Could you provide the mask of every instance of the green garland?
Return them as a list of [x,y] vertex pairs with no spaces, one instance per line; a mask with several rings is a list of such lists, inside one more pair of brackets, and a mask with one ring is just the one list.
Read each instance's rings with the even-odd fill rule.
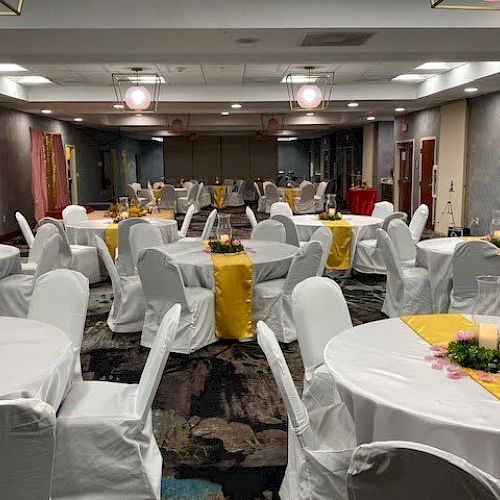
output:
[[500,239],[494,238],[492,238],[491,241],[491,243],[495,245],[496,247],[500,248]]
[[208,244],[212,253],[227,254],[238,253],[244,251],[244,246],[237,239],[237,244],[234,244],[235,240],[228,240],[228,244],[222,243],[218,240],[210,240]]
[[335,214],[333,215],[329,215],[328,212],[323,212],[318,215],[318,219],[320,220],[331,221],[335,221],[342,220],[342,214],[339,212],[335,212]]
[[479,346],[477,340],[473,340],[457,341],[453,341],[448,344],[448,348],[447,357],[453,362],[463,367],[491,373],[496,373],[499,371],[500,349],[490,349]]

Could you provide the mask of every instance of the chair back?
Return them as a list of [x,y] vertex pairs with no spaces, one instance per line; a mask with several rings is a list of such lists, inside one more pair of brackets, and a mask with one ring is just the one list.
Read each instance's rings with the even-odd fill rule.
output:
[[87,221],[88,217],[85,207],[78,205],[69,205],[63,209],[62,213],[63,221],[65,226],[76,224]]
[[324,350],[328,342],[339,333],[352,327],[351,316],[340,286],[332,279],[320,277],[310,277],[298,284],[292,292],[291,300],[293,316],[302,358],[306,372],[311,373],[318,367],[324,363]]
[[130,185],[134,190],[136,192],[142,189],[141,183],[137,182],[133,182],[135,183],[131,183]]
[[120,275],[125,276],[135,274],[134,263],[132,257],[130,245],[129,235],[131,227],[137,224],[149,224],[146,220],[139,218],[129,218],[118,222],[118,257],[116,263],[117,269]]
[[34,239],[33,245],[29,253],[29,262],[33,262],[37,263],[40,261],[41,255],[46,244],[49,238],[54,235],[59,235],[59,231],[55,225],[51,224],[44,224],[37,229],[36,235]]
[[33,247],[34,240],[35,238],[33,234],[32,230],[29,224],[23,214],[18,211],[15,214],[16,219],[21,230],[24,238],[30,249]]
[[400,219],[395,219],[390,222],[388,226],[387,232],[395,248],[400,261],[403,262],[417,259],[416,258],[416,247],[408,226]]
[[322,276],[324,272],[327,261],[330,254],[333,238],[332,232],[329,228],[325,227],[319,227],[313,234],[310,239],[310,241],[317,241],[321,244],[322,250],[322,255],[318,269],[317,276]]
[[379,228],[376,230],[377,238],[377,245],[381,252],[386,266],[388,279],[392,278],[391,282],[402,282],[402,267],[396,250],[388,234],[385,230]]
[[239,180],[238,182],[237,197],[243,199],[243,197],[246,187],[245,181],[243,180]]
[[82,342],[89,299],[89,279],[79,272],[63,269],[59,269],[46,273],[37,279],[28,311],[28,319],[34,320],[49,324],[60,329],[70,338],[74,349],[80,349]]
[[381,201],[383,202],[379,202],[375,203],[371,216],[374,217],[383,219],[394,212],[394,207],[392,203],[387,201]]
[[421,238],[427,222],[429,214],[429,208],[426,204],[421,204],[415,211],[411,220],[409,224],[409,229],[413,239],[415,243],[419,242]]
[[176,198],[174,185],[166,184],[161,188],[160,196],[160,200],[159,207],[162,208],[175,208],[176,202]]
[[281,222],[270,219],[259,222],[256,227],[252,230],[251,235],[251,239],[254,240],[267,241],[272,242],[285,243],[286,239],[286,232],[285,228]]
[[270,216],[271,218],[276,215],[283,215],[288,217],[292,217],[293,216],[293,212],[291,208],[287,202],[279,202],[279,201],[272,204],[270,210]]
[[50,499],[55,450],[56,417],[54,409],[45,402],[35,399],[22,398],[0,400],[0,483],[2,487],[2,498],[20,500],[46,500]]
[[234,184],[234,179],[229,178],[225,178],[223,181],[223,185],[228,186],[233,186]]
[[118,302],[121,298],[122,294],[120,277],[116,268],[113,260],[109,252],[109,250],[102,238],[95,236],[94,238],[96,246],[99,256],[102,261],[107,272],[111,280],[113,290],[114,300]]
[[157,181],[153,183],[152,187],[156,190],[160,189],[164,186],[164,182],[160,181]]
[[72,257],[72,251],[69,243],[67,237],[64,227],[61,221],[51,217],[43,217],[39,222],[39,227],[46,224],[50,224],[54,225],[57,229],[62,240],[61,245],[61,252],[63,261],[61,263],[61,267],[69,268]]
[[192,184],[188,191],[187,196],[187,203],[190,204],[196,203],[195,202],[198,194],[199,186],[196,182],[196,184]]
[[316,196],[320,197],[322,200],[325,196],[325,194],[328,183],[327,181],[323,181],[319,183],[316,192]]
[[257,339],[258,343],[265,355],[272,372],[277,385],[286,408],[290,424],[303,448],[314,448],[314,436],[310,424],[308,412],[297,390],[278,342],[273,332],[263,321],[259,321],[257,325]]
[[200,205],[200,200],[204,187],[204,183],[202,182],[198,184],[198,189],[195,200],[198,205],[199,207]]
[[[129,184],[127,186],[127,195],[130,201],[134,200],[137,201],[137,196],[136,189],[134,189],[133,185]],[[139,188],[140,190],[140,186],[139,184]]]
[[167,362],[171,347],[175,340],[181,313],[181,308],[180,304],[174,304],[164,316],[161,322],[153,344],[146,361],[139,383],[137,394],[137,403],[136,405],[138,417],[145,421],[151,408],[157,391]]
[[420,500],[426,498],[449,500],[498,500],[500,496],[499,481],[473,466],[466,461],[450,453],[421,444],[398,441],[376,442],[361,445],[354,451],[348,471],[347,482],[348,496],[350,500]]
[[305,179],[303,179],[300,183],[298,187],[301,189],[306,186],[308,185],[312,185],[312,184],[309,180]]
[[[294,257],[290,266],[283,288],[283,294],[285,301],[284,308],[288,308],[285,304],[289,305],[292,292],[296,285],[301,282],[310,277],[316,276],[322,256],[322,249],[321,244],[317,241],[309,241],[302,246]],[[292,317],[292,311],[285,311],[285,314],[290,313],[288,317]]]
[[286,237],[285,240],[286,243],[294,246],[299,247],[299,240],[298,236],[297,229],[293,221],[290,217],[278,214],[271,217],[271,219],[282,223],[285,228]]
[[394,220],[399,220],[397,219],[404,221],[405,223],[407,219],[407,215],[406,213],[397,211],[391,214],[390,214],[384,218],[381,228],[385,231],[387,231],[390,222]]
[[314,199],[315,191],[315,189],[313,185],[308,181],[307,180],[308,183],[304,185],[301,189],[300,194],[300,202],[301,204],[307,202],[308,202]]
[[217,209],[213,209],[208,216],[203,229],[201,237],[202,240],[206,240],[210,239],[217,214]]
[[256,227],[258,223],[254,212],[253,211],[249,206],[246,206],[245,212],[248,219],[251,225],[252,229]]
[[191,188],[193,184],[192,182],[188,181],[187,181],[183,183],[182,187],[188,191],[188,193]]
[[278,189],[276,185],[270,182],[264,185],[264,191],[266,199],[266,203],[269,205],[275,202],[279,202],[280,198]]
[[259,186],[257,182],[254,182],[253,184],[259,198],[263,195],[262,194]]
[[131,226],[129,233],[129,241],[132,259],[135,267],[137,265],[138,255],[141,250],[163,245],[163,241],[160,229],[154,226],[150,223],[146,224],[142,224]]
[[192,218],[195,210],[195,205],[191,204],[188,209],[185,216],[180,230],[179,231],[179,235],[182,237],[186,237],[188,232],[191,221]]
[[58,266],[58,264],[61,260],[61,254],[62,240],[59,234],[53,234],[47,241],[43,249],[38,263],[36,269],[34,277],[35,277],[35,282],[41,276],[48,272],[55,270]]

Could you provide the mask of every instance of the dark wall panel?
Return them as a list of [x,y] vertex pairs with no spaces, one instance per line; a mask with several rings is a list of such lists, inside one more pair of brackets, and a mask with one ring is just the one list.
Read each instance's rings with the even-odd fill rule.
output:
[[197,138],[193,143],[193,175],[196,179],[207,180],[220,176],[221,155],[220,144],[220,137],[215,137],[208,136]]
[[193,163],[192,144],[187,137],[172,137],[166,139],[164,142],[164,153],[165,175],[166,178],[172,177],[188,179],[193,176]]
[[239,177],[246,178],[250,177],[249,146],[247,137],[222,137],[221,142],[221,177]]
[[275,179],[277,172],[278,148],[276,140],[262,140],[258,141],[253,139],[249,139],[250,161],[250,177],[255,178],[259,177]]

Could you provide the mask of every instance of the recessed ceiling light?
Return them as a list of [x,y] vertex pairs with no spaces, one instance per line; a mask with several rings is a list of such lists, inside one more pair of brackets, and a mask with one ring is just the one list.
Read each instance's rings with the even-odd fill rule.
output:
[[313,83],[317,81],[319,77],[318,75],[299,75],[296,74],[292,75],[287,75],[282,78],[281,83],[288,83],[286,82],[295,83]]
[[52,110],[48,109],[43,109],[42,108],[41,113],[46,114],[51,114],[52,112]]
[[294,136],[292,137],[278,137],[277,140],[279,142],[288,142],[297,141],[298,139],[299,138]]
[[24,76],[10,77],[10,78],[18,83],[23,85],[26,84],[43,84],[50,83],[52,82],[48,79],[42,76],[32,75],[28,76]]
[[124,105],[122,104],[115,104],[114,103],[113,108],[118,109],[124,109]]
[[158,142],[163,142],[163,138],[161,137],[152,137],[151,140]]
[[469,93],[474,93],[478,91],[479,89],[476,87],[468,87],[464,89],[464,92]]
[[414,82],[420,82],[425,80],[436,75],[430,74],[402,74],[392,79],[393,81]]
[[222,114],[220,115],[224,116],[228,116],[231,114],[227,111],[224,111],[220,113]]
[[359,103],[355,102],[350,102],[349,104],[348,102],[348,107],[354,108],[359,106]]
[[0,73],[7,72],[14,72],[27,71],[27,69],[19,65],[15,64],[3,63],[5,64],[0,64]]
[[165,80],[162,76],[158,77],[154,75],[132,75],[126,78],[131,82],[136,83],[152,84],[161,83],[165,83]]
[[314,116],[314,112],[310,112],[306,113],[306,116],[310,117]]
[[74,120],[76,122],[81,122],[84,120],[80,117],[75,117]]
[[395,112],[404,112],[405,110],[405,108],[403,107],[396,107],[395,110]]
[[450,70],[451,66],[447,63],[443,62],[427,62],[415,68],[417,70]]
[[231,108],[235,109],[239,109],[243,106],[242,105],[238,103],[233,103],[235,104],[231,104]]
[[368,119],[366,120],[370,121],[374,121],[376,118],[374,116],[370,116],[366,118]]

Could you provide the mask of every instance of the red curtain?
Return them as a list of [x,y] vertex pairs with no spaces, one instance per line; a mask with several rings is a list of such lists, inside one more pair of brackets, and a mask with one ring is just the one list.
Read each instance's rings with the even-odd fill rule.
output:
[[61,134],[54,134],[52,136],[56,167],[56,209],[64,209],[67,205],[71,204],[67,180],[67,171],[65,155]]
[[34,203],[34,214],[37,221],[45,216],[48,207],[47,194],[47,188],[45,162],[43,139],[43,132],[30,128],[31,144],[32,178],[32,192]]

